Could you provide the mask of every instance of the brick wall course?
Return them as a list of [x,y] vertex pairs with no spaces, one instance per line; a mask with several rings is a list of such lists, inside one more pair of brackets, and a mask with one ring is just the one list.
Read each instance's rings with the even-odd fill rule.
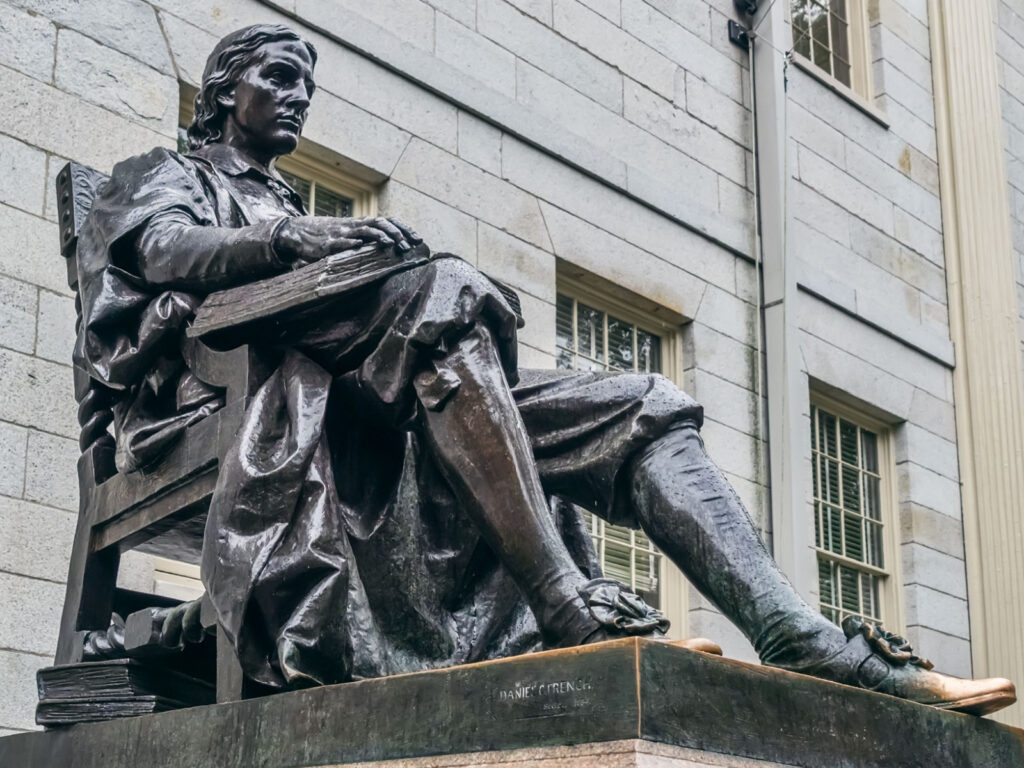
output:
[[24,491],[25,461],[28,432],[26,428],[7,423],[0,422],[0,466],[3,470],[0,474],[0,496],[20,498]]
[[[1,570],[14,575],[21,575],[62,584],[66,579],[68,568],[68,554],[71,548],[77,517],[75,513],[4,495],[0,497],[0,541],[4,542],[3,556]],[[39,536],[45,530],[46,536]]]
[[613,190],[580,173],[553,160],[549,156],[506,135],[503,140],[502,159],[503,178],[557,207],[593,223],[612,234],[638,247],[680,266],[704,280],[728,289],[734,286],[735,257],[700,236],[633,200],[625,199]]
[[393,179],[383,186],[379,199],[379,210],[383,215],[397,217],[415,227],[427,243],[444,250],[453,252],[475,263],[477,255],[477,227],[475,218]]
[[[56,638],[65,589],[65,584],[27,577],[0,571],[0,593],[5,597],[5,621],[0,624],[0,649],[11,649],[46,657],[51,655],[56,646]],[[50,659],[41,659],[44,666]]]
[[108,47],[126,54],[166,74],[173,74],[173,69],[164,39],[153,7],[142,0],[105,0],[101,3],[73,2],[66,0],[7,0],[8,4],[34,13],[43,18],[49,19],[63,27],[77,31]]
[[28,283],[0,276],[0,346],[17,351],[31,354],[35,349],[38,303],[38,288]]
[[672,61],[605,18],[576,0],[555,0],[553,26],[556,31],[600,59],[615,67],[624,74],[664,97],[672,99],[675,89],[675,82],[678,66]]
[[58,436],[30,429],[28,436],[28,447],[26,457],[25,484],[24,497],[28,500],[73,512],[78,511],[78,483],[77,472],[67,471],[75,466],[80,454],[77,439]]
[[[556,260],[553,254],[535,247],[526,242],[483,222],[478,222],[478,251],[477,266],[488,275],[507,283],[518,291],[527,293],[550,304],[554,303],[556,296]],[[554,340],[552,336],[550,349],[554,349]]]
[[52,81],[57,28],[49,19],[33,15],[22,9],[6,6],[0,7],[0,63],[44,82]]
[[436,21],[437,40],[436,53],[439,59],[448,63],[469,77],[482,83],[511,98],[515,98],[516,88],[516,56],[490,40],[442,14],[438,14]]
[[543,248],[550,248],[550,242],[535,199],[499,178],[491,175],[457,157],[414,138],[392,173],[394,179],[433,197],[448,202],[458,209]]
[[134,59],[69,29],[61,29],[58,33],[54,84],[63,91],[122,115],[132,121],[147,125],[167,136],[176,130],[178,106],[177,85],[172,75],[142,66]]
[[45,153],[25,143],[0,134],[0,199],[7,204],[36,215],[42,213],[43,208],[46,159]]
[[0,736],[13,732],[35,729],[34,712],[37,697],[35,679],[35,673],[38,668],[49,665],[53,661],[47,657],[15,652],[8,650],[0,650],[0,681],[3,681],[4,696],[0,697]]
[[524,14],[504,0],[478,0],[477,17],[477,30],[483,35],[516,54],[520,59],[542,69],[563,83],[616,113],[622,112],[622,87],[621,76],[616,70],[549,29],[550,20],[543,24]]
[[435,10],[440,12],[471,28],[475,27],[476,15],[476,0],[427,0],[428,4],[432,6]]

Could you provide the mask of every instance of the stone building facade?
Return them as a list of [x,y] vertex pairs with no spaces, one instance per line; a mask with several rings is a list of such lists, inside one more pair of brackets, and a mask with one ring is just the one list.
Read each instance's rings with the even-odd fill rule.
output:
[[[705,405],[708,450],[729,475],[786,572],[807,598],[838,614],[860,613],[882,619],[951,674],[1012,674],[998,659],[1024,648],[1002,625],[1002,651],[980,654],[976,595],[999,593],[979,556],[987,518],[965,520],[965,457],[963,389],[957,374],[965,355],[956,330],[964,302],[951,307],[948,220],[958,216],[958,235],[969,229],[945,194],[942,157],[959,129],[936,85],[937,16],[946,0],[778,0],[742,23],[756,26],[752,53],[730,43],[726,23],[738,16],[731,0],[25,0],[0,0],[0,81],[9,105],[0,114],[0,604],[0,734],[33,727],[34,670],[51,662],[77,505],[77,424],[69,369],[76,314],[58,248],[54,179],[69,158],[106,171],[124,156],[175,143],[209,49],[226,32],[258,20],[293,25],[319,49],[316,93],[298,159],[280,166],[321,201],[348,196],[356,211],[379,211],[414,224],[434,249],[455,252],[518,290],[523,300],[522,365],[660,368]],[[1012,315],[1024,316],[1024,1],[992,0],[986,19],[991,70],[998,77],[1001,216],[1014,245],[1000,253],[1018,290]],[[681,634],[713,636],[733,658],[754,658],[744,639],[636,536],[593,524],[610,569],[658,598]],[[194,587],[189,569],[139,555],[123,560],[124,585],[185,595]],[[1006,472],[1024,475],[1021,453],[1011,453]],[[1012,331],[1019,370],[1024,333]],[[1005,424],[1024,418],[1011,403]],[[1023,520],[1008,507],[1003,525]]]

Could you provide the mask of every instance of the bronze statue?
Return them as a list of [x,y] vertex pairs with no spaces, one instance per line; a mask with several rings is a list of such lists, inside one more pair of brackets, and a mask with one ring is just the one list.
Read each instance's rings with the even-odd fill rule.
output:
[[274,170],[275,158],[295,150],[314,90],[315,49],[286,27],[259,25],[236,31],[219,42],[208,60],[185,155],[162,149],[121,162],[94,206],[78,245],[83,321],[75,364],[114,392],[118,469],[127,473],[155,464],[186,428],[222,407],[221,393],[193,375],[183,331],[208,293],[282,273],[369,243],[391,251],[396,266],[388,275],[313,310],[301,309],[247,341],[263,350],[270,367],[220,470],[207,522],[201,571],[207,592],[249,678],[273,689],[338,682],[505,656],[538,648],[591,643],[621,634],[661,634],[668,623],[634,594],[598,575],[587,534],[570,505],[548,506],[549,495],[586,508],[612,523],[640,528],[748,636],[764,663],[947,708],[983,713],[1013,702],[1013,684],[1003,679],[964,681],[932,672],[902,639],[852,619],[842,631],[801,599],[767,553],[737,495],[703,449],[700,406],[661,376],[518,370],[516,359],[517,314],[495,284],[457,256],[427,253],[417,233],[394,218],[344,219],[308,216],[301,201]]

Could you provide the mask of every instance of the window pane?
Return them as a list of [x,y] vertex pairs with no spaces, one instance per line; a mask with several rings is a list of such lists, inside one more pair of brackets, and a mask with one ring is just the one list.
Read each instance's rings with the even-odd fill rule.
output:
[[843,521],[844,547],[844,554],[850,558],[859,561],[864,561],[864,551],[863,530],[860,516],[846,514]]
[[840,444],[840,456],[844,462],[855,466],[859,466],[858,453],[858,433],[856,425],[845,420],[840,420],[839,434]]
[[279,170],[279,173],[284,180],[300,197],[306,209],[309,209],[312,184],[310,181],[285,171]]
[[841,20],[847,21],[846,0],[831,0],[830,9],[833,14]]
[[350,199],[332,191],[317,183],[315,194],[315,206],[314,215],[337,217],[351,217],[353,208],[353,201]]
[[572,318],[573,314],[573,299],[558,293],[556,307],[556,367],[560,369],[571,369],[575,368],[574,359],[574,338]]
[[865,559],[867,563],[875,566],[881,568],[885,567],[883,551],[883,529],[881,525],[867,520],[865,523],[867,535],[867,551]]
[[861,429],[861,445],[862,467],[867,470],[874,473],[878,473],[878,463],[877,436],[871,432]]
[[822,505],[823,527],[823,549],[840,554],[842,553],[841,513],[837,508],[827,505]]
[[837,603],[837,588],[835,582],[835,578],[834,569],[829,561],[822,559],[818,562],[819,578],[819,599],[823,606],[835,606]]
[[823,458],[825,473],[825,493],[822,498],[834,504],[840,504],[839,463],[827,458]]
[[850,65],[836,58],[833,63],[834,72],[833,73],[836,79],[847,86],[851,86]]
[[634,329],[633,325],[609,316],[608,321],[608,343],[609,365],[613,370],[626,371],[635,371],[634,342]]
[[793,25],[794,48],[796,52],[810,59],[810,30],[809,19],[808,0],[793,0],[791,16]]
[[865,516],[875,520],[881,520],[880,484],[878,478],[865,474],[863,477],[864,486],[863,505],[863,512]]
[[836,435],[836,418],[831,414],[818,409],[819,431],[819,446],[818,450],[827,455],[833,457],[838,457],[838,449]]
[[637,370],[643,373],[657,373],[661,371],[661,341],[658,336],[638,329],[637,334],[638,357]]
[[577,307],[577,321],[576,326],[578,355],[583,359],[577,360],[576,367],[583,370],[604,370],[604,313],[578,302]]

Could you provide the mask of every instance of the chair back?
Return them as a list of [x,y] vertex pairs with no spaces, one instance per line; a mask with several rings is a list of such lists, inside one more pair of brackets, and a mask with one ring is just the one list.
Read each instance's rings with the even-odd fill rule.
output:
[[[84,460],[80,464],[80,485],[99,484],[116,473],[114,462],[114,440],[109,431],[113,418],[114,392],[94,379],[86,372],[76,367],[74,371],[74,388],[78,409],[78,419],[80,427],[79,444]],[[60,251],[66,263],[68,285],[75,294],[76,333],[82,333],[82,304],[79,288],[77,257],[78,235],[97,195],[109,180],[108,176],[86,165],[72,161],[65,165],[58,175],[56,184],[60,233]],[[82,486],[83,496],[88,489]]]

